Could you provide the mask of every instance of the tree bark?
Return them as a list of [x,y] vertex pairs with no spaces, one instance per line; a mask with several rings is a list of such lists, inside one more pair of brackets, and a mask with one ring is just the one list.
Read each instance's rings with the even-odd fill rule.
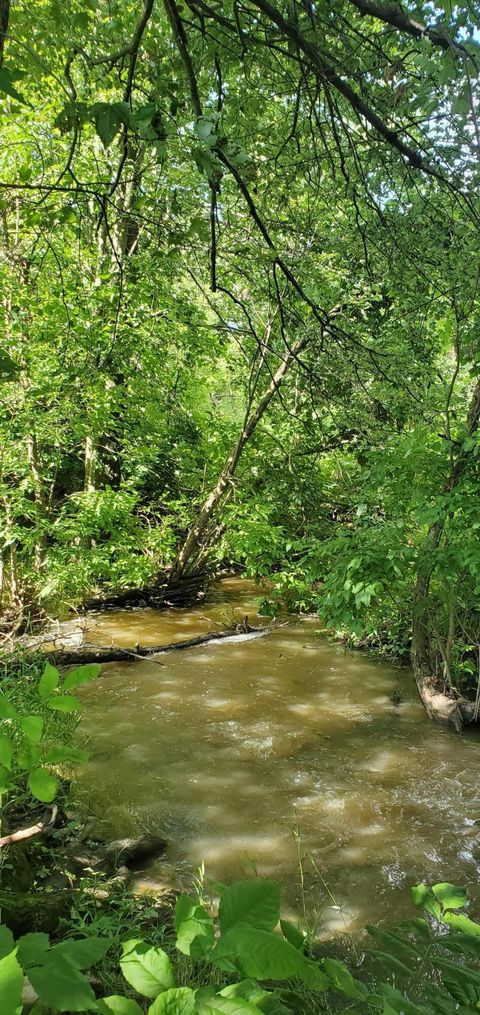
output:
[[172,573],[172,580],[177,580],[181,578],[199,551],[202,537],[216,509],[225,495],[234,476],[243,451],[292,365],[308,342],[308,336],[303,336],[297,340],[287,353],[255,409],[246,419],[242,431],[227,460],[214,488],[204,502],[178,554]]
[[[431,625],[429,619],[429,597],[431,580],[434,573],[436,553],[440,545],[444,529],[443,519],[438,519],[430,527],[418,569],[414,603],[412,626],[412,663],[415,681],[429,718],[453,724],[457,730],[461,730],[463,724],[475,721],[475,705],[464,697],[456,693],[449,681],[446,665],[445,678],[442,688],[434,673],[433,654],[431,640]],[[480,380],[478,380],[473,393],[468,411],[466,429],[467,438],[474,436],[480,425]],[[451,466],[450,475],[444,488],[444,493],[451,492],[459,482],[468,463],[469,453],[462,448]],[[454,637],[451,627],[454,604],[451,604],[449,620],[448,653],[451,658]]]

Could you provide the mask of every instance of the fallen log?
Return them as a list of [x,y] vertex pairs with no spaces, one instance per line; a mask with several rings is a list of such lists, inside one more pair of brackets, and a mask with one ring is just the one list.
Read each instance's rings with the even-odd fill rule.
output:
[[0,838],[0,848],[29,839],[44,833],[55,825],[58,814],[58,809],[57,805],[53,805],[49,818],[28,827],[19,829]]
[[87,663],[130,662],[140,659],[196,647],[211,642],[237,637],[248,637],[252,635],[260,636],[267,633],[267,628],[255,628],[239,625],[239,627],[224,631],[214,632],[186,640],[157,646],[137,646],[133,649],[122,648],[114,645],[105,647],[86,644],[76,649],[48,651],[44,653],[55,666],[61,666],[82,665]]

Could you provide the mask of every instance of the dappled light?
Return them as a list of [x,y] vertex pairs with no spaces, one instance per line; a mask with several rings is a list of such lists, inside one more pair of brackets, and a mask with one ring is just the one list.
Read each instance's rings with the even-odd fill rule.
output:
[[[152,660],[106,666],[102,678],[82,693],[87,715],[82,725],[93,746],[92,758],[81,774],[81,793],[96,815],[99,829],[114,835],[126,834],[135,821],[168,839],[167,865],[171,884],[188,883],[193,871],[204,861],[209,875],[220,880],[251,872],[280,878],[287,887],[287,905],[300,912],[298,855],[306,856],[308,905],[313,913],[322,910],[322,934],[358,929],[379,913],[387,919],[393,890],[396,913],[408,913],[408,887],[415,879],[452,877],[472,883],[479,870],[476,849],[477,788],[480,777],[480,760],[475,739],[464,739],[427,723],[409,670],[347,651],[317,636],[318,622],[290,618],[287,626],[274,627],[266,637],[231,645],[230,641],[164,656],[160,667]],[[164,613],[145,610],[147,632],[158,644],[186,626],[198,632],[199,611],[195,608]],[[249,614],[255,622],[254,588],[239,580],[219,585],[216,598],[231,596],[235,615]],[[142,621],[142,610],[115,616],[124,644],[130,644]],[[220,617],[226,603],[214,601],[211,607],[202,606],[202,625]],[[166,879],[153,863],[143,877]],[[107,614],[97,631],[110,630],[111,617]],[[342,910],[329,909],[330,893]]]

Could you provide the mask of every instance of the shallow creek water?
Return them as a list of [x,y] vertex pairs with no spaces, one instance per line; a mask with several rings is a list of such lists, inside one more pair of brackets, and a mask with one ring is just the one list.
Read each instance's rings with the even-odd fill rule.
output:
[[[472,734],[460,737],[427,721],[409,672],[330,643],[320,632],[318,619],[295,619],[259,638],[213,643],[137,662],[105,664],[101,678],[82,692],[86,712],[81,731],[88,738],[91,757],[80,776],[80,790],[105,833],[116,837],[144,830],[164,836],[170,842],[166,855],[138,874],[138,886],[188,885],[193,871],[204,862],[209,877],[222,880],[248,876],[273,876],[282,882],[286,913],[302,914],[298,854],[305,855],[304,897],[311,918],[321,913],[321,936],[362,929],[368,921],[397,920],[410,914],[409,886],[419,880],[467,883],[474,900],[480,897],[477,884],[480,865],[480,773],[480,740]],[[88,640],[104,643],[155,645],[186,639],[219,628],[246,615],[256,624],[255,589],[249,582],[233,579],[218,583],[206,605],[167,611],[142,609],[97,615],[89,623]]]

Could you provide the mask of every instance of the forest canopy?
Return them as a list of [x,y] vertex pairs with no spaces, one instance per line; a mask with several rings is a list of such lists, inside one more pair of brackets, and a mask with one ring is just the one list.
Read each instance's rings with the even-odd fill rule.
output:
[[91,0],[21,4],[0,0],[0,169],[2,333],[0,337],[2,546],[0,592],[5,639],[43,611],[63,611],[95,593],[154,585],[161,574],[175,579],[228,565],[267,580],[264,610],[314,608],[334,628],[413,656],[417,674],[461,689],[477,683],[480,634],[478,244],[479,207],[478,3],[378,3],[373,0],[266,0],[110,2]]

